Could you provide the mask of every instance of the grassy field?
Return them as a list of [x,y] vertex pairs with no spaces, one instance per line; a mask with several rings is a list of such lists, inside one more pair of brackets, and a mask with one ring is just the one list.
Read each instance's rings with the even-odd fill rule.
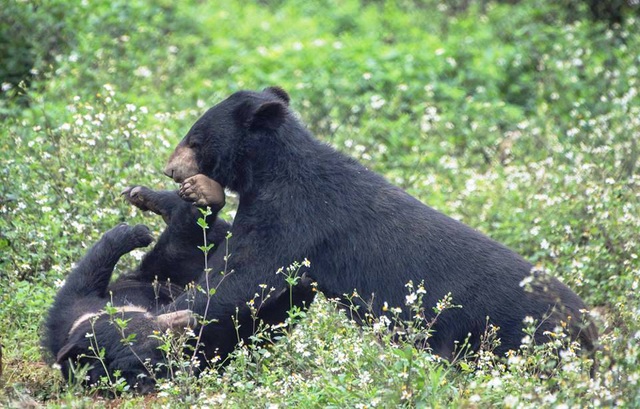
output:
[[[167,0],[7,1],[0,9],[0,83],[0,336],[3,347],[0,405],[88,406],[303,407],[559,407],[640,407],[640,168],[640,74],[640,17],[633,10],[620,26],[592,19],[584,2],[527,0],[516,3],[411,1],[389,2],[371,0],[176,2]],[[380,326],[357,327],[327,299],[320,299],[294,329],[286,330],[275,345],[242,345],[225,372],[208,372],[196,380],[181,373],[158,386],[158,393],[142,397],[125,393],[111,401],[76,386],[68,387],[38,346],[44,315],[67,272],[101,234],[119,222],[148,224],[157,236],[164,222],[131,209],[118,195],[129,184],[174,188],[161,170],[173,147],[203,111],[237,89],[256,89],[279,84],[291,94],[293,107],[318,137],[362,162],[422,201],[508,245],[537,266],[564,281],[586,301],[602,335],[596,375],[589,377],[590,362],[557,333],[557,343],[565,346],[557,366],[552,348],[524,342],[521,353],[501,360],[487,351],[449,364],[407,343],[392,343]],[[120,261],[119,272],[133,266],[141,256],[138,252]],[[230,197],[225,216],[232,218],[234,200]]]

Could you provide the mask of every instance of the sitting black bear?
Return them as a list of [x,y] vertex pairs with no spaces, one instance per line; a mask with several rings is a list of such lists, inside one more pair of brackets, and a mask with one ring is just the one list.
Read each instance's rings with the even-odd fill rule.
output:
[[[352,159],[313,138],[289,108],[289,97],[283,89],[272,87],[260,92],[240,91],[208,110],[193,126],[174,151],[164,172],[178,183],[199,184],[192,176],[203,173],[239,195],[239,207],[232,227],[228,258],[221,252],[215,252],[210,262],[210,280],[217,283],[224,268],[235,271],[221,282],[216,296],[211,298],[207,316],[212,322],[204,328],[205,352],[208,357],[218,354],[224,355],[233,349],[236,341],[225,335],[234,329],[231,317],[240,311],[241,335],[247,337],[250,326],[241,324],[247,317],[245,303],[260,283],[280,288],[283,284],[273,272],[295,261],[310,260],[312,266],[304,271],[318,283],[318,289],[329,297],[342,297],[355,291],[369,299],[358,302],[361,309],[372,308],[374,314],[383,314],[383,305],[404,306],[407,282],[424,283],[427,293],[423,300],[427,319],[433,318],[432,307],[449,292],[462,308],[445,311],[436,322],[430,344],[434,352],[444,357],[453,357],[455,345],[468,341],[472,349],[477,349],[488,322],[499,327],[501,343],[495,352],[499,354],[518,349],[523,337],[523,320],[529,316],[538,321],[535,341],[541,343],[548,339],[545,333],[565,321],[573,337],[580,340],[586,350],[593,350],[598,333],[583,315],[584,304],[578,296],[555,278],[537,274],[531,286],[522,286],[523,280],[532,275],[532,265],[516,253],[473,229],[427,206]],[[192,309],[201,313],[207,303],[206,297],[198,294]],[[182,295],[172,306],[178,310],[187,308],[187,299]]]
[[[435,353],[451,358],[456,344],[468,339],[472,348],[477,348],[487,320],[500,327],[501,345],[495,350],[499,355],[520,345],[524,317],[531,316],[539,322],[535,336],[537,342],[547,341],[545,333],[565,320],[573,337],[580,340],[586,350],[593,350],[598,335],[592,323],[583,324],[583,301],[555,278],[536,276],[531,286],[520,286],[531,273],[532,265],[501,244],[423,204],[354,161],[313,138],[289,110],[289,96],[280,88],[269,88],[261,92],[240,91],[212,108],[193,126],[173,154],[164,172],[182,185],[180,195],[197,203],[198,192],[206,191],[210,178],[239,194],[240,202],[227,247],[213,252],[209,259],[209,284],[219,288],[215,296],[181,294],[176,300],[156,312],[192,310],[210,321],[203,329],[204,353],[208,358],[228,355],[240,338],[247,339],[253,332],[252,318],[246,305],[261,283],[274,287],[279,295],[266,311],[263,320],[273,322],[284,319],[291,300],[297,305],[305,305],[314,298],[312,290],[288,295],[286,284],[274,272],[292,262],[310,259],[312,267],[302,269],[328,297],[341,297],[356,290],[362,295],[373,295],[371,301],[354,299],[361,309],[372,308],[374,314],[382,314],[384,302],[396,307],[405,304],[406,282],[425,283],[428,292],[423,300],[427,319],[433,318],[431,307],[450,292],[454,302],[464,308],[445,311],[436,322],[430,344]],[[194,219],[174,223],[172,212],[159,209],[174,200],[157,199],[155,193],[139,187],[135,193],[151,199],[133,204],[159,212],[170,223],[152,252],[146,256],[138,272],[129,277],[148,284],[156,277],[183,285],[196,278],[203,284],[202,254],[193,254],[199,231],[185,231],[195,226]],[[62,289],[50,314],[48,329],[58,339],[49,343],[51,352],[59,355],[72,326],[84,313],[96,313],[95,308],[74,312],[72,299],[91,295]],[[159,326],[157,317],[138,312],[132,329],[138,334],[137,355],[146,358],[157,357],[156,345],[145,340]],[[101,265],[99,260],[82,263],[84,274],[91,274],[92,267]],[[114,358],[123,359],[131,352],[114,347]],[[110,340],[111,333],[95,333],[101,344]],[[132,377],[146,372],[140,367],[130,371]],[[109,255],[113,250],[108,246],[102,249]],[[177,214],[190,214],[186,208]],[[110,261],[105,268],[110,276]]]

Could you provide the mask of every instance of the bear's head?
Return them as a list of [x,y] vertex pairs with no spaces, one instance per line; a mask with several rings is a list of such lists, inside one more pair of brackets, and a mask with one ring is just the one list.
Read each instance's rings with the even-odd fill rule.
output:
[[261,92],[239,91],[208,110],[192,127],[173,152],[165,168],[164,173],[179,183],[196,174],[203,174],[234,191],[242,191],[252,178],[250,168],[256,164],[256,159],[268,143],[268,137],[277,133],[290,115],[288,109],[289,97],[285,90],[278,87],[268,87]]
[[[186,327],[193,327],[196,323],[190,310],[182,310],[154,316],[142,310],[139,306],[118,307],[117,317],[128,324],[124,330],[117,326],[114,319],[105,314],[89,314],[74,323],[63,346],[57,351],[56,362],[60,367],[63,377],[77,381],[87,386],[99,385],[104,379],[117,380],[116,373],[126,381],[128,385],[138,392],[145,393],[154,391],[155,379],[167,376],[164,353],[159,348],[162,344],[156,335],[168,329],[180,333],[184,332]],[[77,374],[82,374],[82,378],[77,378]]]

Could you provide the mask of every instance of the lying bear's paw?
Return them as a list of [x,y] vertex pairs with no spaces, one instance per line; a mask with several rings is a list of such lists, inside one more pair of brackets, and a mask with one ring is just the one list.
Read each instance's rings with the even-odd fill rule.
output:
[[209,206],[217,210],[221,209],[225,204],[225,197],[224,190],[220,184],[214,180],[202,174],[198,174],[186,179],[180,186],[179,195],[185,200],[192,202],[198,206]]
[[125,223],[121,223],[104,234],[103,239],[122,249],[123,252],[127,252],[134,249],[148,246],[154,239],[148,227],[142,224],[131,226]]
[[120,194],[131,204],[143,211],[152,211],[156,214],[155,207],[151,198],[151,194],[154,192],[148,188],[144,186],[134,186],[124,189]]

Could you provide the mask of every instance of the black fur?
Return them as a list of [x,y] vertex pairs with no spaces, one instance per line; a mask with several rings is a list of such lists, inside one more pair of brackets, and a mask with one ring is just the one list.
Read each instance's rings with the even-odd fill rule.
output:
[[[535,338],[540,342],[547,340],[543,334],[571,315],[570,328],[574,336],[582,341],[586,349],[592,349],[597,336],[594,326],[581,326],[584,305],[580,298],[563,284],[552,277],[538,277],[530,292],[519,284],[532,273],[532,265],[516,253],[473,229],[425,205],[358,163],[315,139],[290,111],[282,90],[267,89],[263,92],[239,91],[207,111],[195,124],[179,145],[182,158],[193,157],[196,163],[178,163],[172,158],[164,171],[179,182],[190,176],[194,168],[239,194],[239,206],[233,226],[227,270],[235,272],[225,278],[211,302],[207,318],[218,320],[205,327],[206,355],[226,354],[234,348],[235,340],[226,336],[233,327],[231,318],[238,308],[246,319],[244,303],[251,298],[258,284],[283,288],[282,280],[273,273],[280,267],[307,258],[312,262],[306,274],[318,283],[318,288],[329,297],[340,297],[355,290],[366,298],[375,293],[372,303],[375,314],[381,314],[384,301],[393,306],[404,306],[407,281],[424,282],[427,292],[423,302],[429,319],[432,307],[449,292],[462,308],[446,311],[438,320],[430,345],[440,356],[451,357],[455,342],[463,342],[470,332],[471,347],[477,348],[488,317],[490,322],[500,327],[501,346],[495,351],[500,354],[521,345],[523,318],[530,315],[541,322]],[[217,282],[225,266],[224,253],[217,252],[212,255],[210,281]],[[204,312],[205,297],[197,295],[193,310]],[[175,309],[186,308],[185,296],[176,300]],[[248,336],[249,324],[241,320],[241,335]],[[184,155],[185,150],[191,150],[194,155]]]

